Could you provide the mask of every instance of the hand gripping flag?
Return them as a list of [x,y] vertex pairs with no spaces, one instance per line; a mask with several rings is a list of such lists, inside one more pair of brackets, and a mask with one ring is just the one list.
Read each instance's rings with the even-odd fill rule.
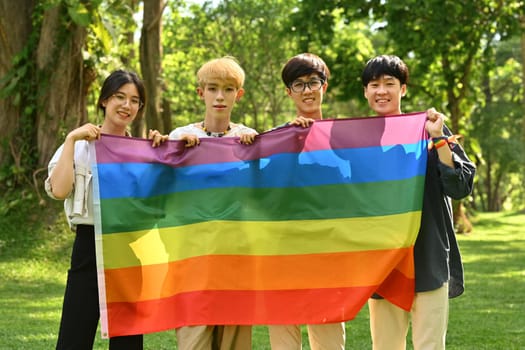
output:
[[96,158],[93,166],[96,241],[102,336],[108,337],[155,332],[190,325],[315,324],[352,320],[372,294],[376,293],[409,311],[414,295],[413,245],[419,230],[427,155],[425,112],[398,116],[343,119],[317,121],[309,128],[288,126],[258,135],[253,145],[241,145],[238,138],[203,138],[199,146],[187,149],[181,141],[169,141],[157,148],[152,148],[149,140],[104,135],[92,145]]

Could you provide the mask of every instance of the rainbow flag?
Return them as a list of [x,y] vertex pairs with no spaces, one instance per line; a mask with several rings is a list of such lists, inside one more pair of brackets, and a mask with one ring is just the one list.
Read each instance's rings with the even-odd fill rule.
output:
[[93,163],[94,179],[97,257],[102,337],[149,333],[190,325],[316,324],[352,320],[372,294],[376,292],[404,309],[409,309],[414,295],[413,247],[420,223],[427,154],[425,112],[396,116],[326,120],[318,121],[308,128],[290,126],[260,134],[253,145],[241,145],[238,138],[203,138],[199,147],[187,148],[180,141],[170,141],[157,148],[152,148],[148,140],[105,135],[93,145],[96,158]]

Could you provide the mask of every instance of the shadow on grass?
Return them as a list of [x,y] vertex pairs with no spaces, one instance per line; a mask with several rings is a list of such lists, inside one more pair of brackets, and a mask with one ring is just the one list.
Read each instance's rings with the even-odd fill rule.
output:
[[54,348],[60,319],[60,307],[64,288],[64,284],[43,281],[36,279],[29,281],[19,280],[3,283],[0,289],[1,298],[0,303],[0,308],[2,315],[0,319],[0,349],[49,349]]
[[48,200],[42,207],[32,195],[20,194],[16,207],[6,209],[7,202],[12,201],[9,194],[0,201],[0,206],[4,206],[0,216],[0,345],[0,349],[54,349],[60,319],[61,307],[72,243],[74,235],[68,228],[63,212],[63,202]]
[[486,230],[497,229],[503,227],[517,227],[522,228],[525,223],[521,221],[524,214],[519,212],[510,212],[506,213],[486,213],[481,216],[477,215],[474,219],[474,230]]
[[[464,264],[466,287],[464,295],[450,301],[451,310],[447,343],[451,349],[507,349],[525,349],[525,331],[523,319],[525,312],[525,301],[522,294],[525,289],[525,236],[523,219],[523,215],[500,215],[495,218],[489,215],[476,223],[476,227],[480,229],[480,233],[459,238]],[[517,218],[516,222],[510,222],[509,218]]]
[[63,203],[58,201],[49,200],[42,206],[33,201],[31,197],[20,203],[20,206],[15,209],[10,210],[7,214],[0,216],[0,262],[6,262],[22,257],[27,258],[68,259],[74,234],[69,228],[65,219],[63,211]]

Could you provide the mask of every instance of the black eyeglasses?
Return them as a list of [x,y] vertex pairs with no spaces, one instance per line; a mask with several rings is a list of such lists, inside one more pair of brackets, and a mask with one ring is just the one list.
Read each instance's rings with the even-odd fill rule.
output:
[[[119,104],[125,104],[128,100],[128,98],[125,93],[119,92],[116,93],[111,96],[113,97],[117,100]],[[129,98],[129,103],[131,107],[139,109],[143,106],[143,102],[138,98],[134,97]]]
[[311,79],[310,81],[306,82],[301,80],[297,80],[293,82],[292,83],[289,87],[293,92],[298,93],[305,91],[306,87],[308,86],[308,87],[311,91],[315,91],[320,90],[324,83],[324,80],[320,79]]

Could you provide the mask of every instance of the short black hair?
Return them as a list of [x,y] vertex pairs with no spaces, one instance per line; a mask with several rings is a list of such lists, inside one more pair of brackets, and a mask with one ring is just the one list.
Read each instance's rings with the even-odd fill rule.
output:
[[325,62],[321,58],[314,54],[310,53],[303,53],[290,58],[282,70],[282,79],[287,88],[298,78],[305,75],[309,75],[315,72],[319,77],[319,78],[326,82],[330,76],[330,72]]
[[378,79],[384,75],[389,75],[398,79],[402,85],[408,83],[409,73],[407,65],[398,57],[394,55],[380,55],[369,60],[363,70],[361,78],[363,86],[366,87],[370,81]]
[[101,89],[97,105],[98,109],[102,111],[105,115],[105,108],[102,103],[109,98],[118,91],[119,88],[124,85],[130,83],[134,84],[136,86],[139,96],[140,100],[142,103],[139,112],[143,109],[146,102],[146,96],[144,84],[137,74],[131,71],[119,69],[112,72],[105,80]]

